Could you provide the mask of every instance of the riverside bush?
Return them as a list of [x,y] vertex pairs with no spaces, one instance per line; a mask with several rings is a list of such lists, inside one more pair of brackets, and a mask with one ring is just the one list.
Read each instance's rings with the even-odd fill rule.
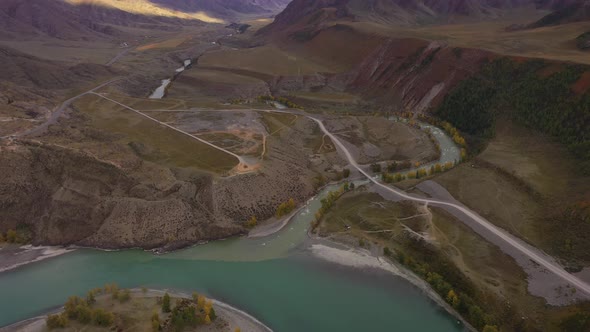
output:
[[47,326],[50,330],[54,329],[65,328],[68,324],[68,319],[66,315],[62,313],[62,314],[49,315],[47,318],[46,323]]

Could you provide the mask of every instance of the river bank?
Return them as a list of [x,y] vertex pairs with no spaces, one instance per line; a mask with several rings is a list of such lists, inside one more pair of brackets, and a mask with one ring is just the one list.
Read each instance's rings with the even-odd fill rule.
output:
[[470,324],[439,295],[428,283],[406,268],[379,254],[383,250],[380,247],[371,245],[369,249],[362,249],[355,246],[351,243],[356,239],[339,236],[334,236],[329,239],[323,238],[310,234],[313,241],[308,249],[312,255],[321,259],[334,263],[359,269],[366,270],[376,269],[385,271],[397,277],[402,278],[410,283],[452,316],[456,318],[458,323],[462,324],[467,331],[478,331]]
[[6,244],[0,249],[0,273],[7,271],[32,263],[37,262],[71,252],[73,249],[63,247],[43,246],[22,245]]
[[172,77],[171,78],[163,79],[161,81],[161,85],[159,86],[150,94],[149,99],[161,99],[165,97],[167,90],[172,82],[183,72],[191,67],[194,61],[198,60],[198,58],[194,59],[196,60],[190,59],[184,60],[182,67],[176,69]]
[[[65,302],[68,294],[85,295],[88,289],[115,282],[125,288],[136,288],[146,284],[147,288],[182,290],[187,292],[193,289],[202,290],[207,297],[214,298],[251,313],[276,330],[289,332],[302,331],[323,331],[334,329],[339,331],[382,330],[394,324],[404,329],[417,328],[421,330],[458,331],[456,321],[415,287],[410,287],[406,281],[383,274],[375,274],[366,270],[332,264],[307,253],[308,242],[306,232],[307,216],[296,216],[290,224],[276,235],[262,239],[243,238],[221,241],[165,255],[156,255],[138,250],[127,250],[110,252],[83,249],[19,269],[0,274],[0,292],[12,300],[0,304],[0,326],[40,315]],[[372,309],[363,314],[363,321],[355,318],[359,306]],[[310,301],[310,293],[314,299]]]
[[308,200],[305,204],[296,209],[287,216],[283,218],[277,219],[273,218],[269,220],[265,221],[261,224],[255,227],[248,233],[247,238],[262,238],[267,237],[274,234],[278,232],[288,225],[293,218],[304,209],[306,208],[309,202],[316,198],[314,196]]
[[[218,317],[222,318],[227,325],[227,329],[223,329],[215,328],[214,331],[233,331],[239,327],[242,331],[255,332],[273,332],[270,328],[254,317],[246,312],[221,301],[214,299],[209,299],[213,302],[213,306]],[[46,330],[46,320],[48,315],[57,314],[62,312],[64,308],[60,307],[49,311],[42,315],[6,326],[7,327],[0,328],[0,332],[42,332]],[[170,290],[146,289],[148,290],[136,289],[131,289],[130,292],[133,297],[153,298],[160,297],[167,293],[174,298],[191,299],[191,295]]]
[[319,188],[314,196],[308,199],[305,203],[298,207],[287,216],[277,220],[278,219],[272,218],[267,220],[252,229],[247,236],[249,238],[261,238],[273,235],[285,228],[292,220],[295,217],[299,214],[310,214],[310,204],[319,198],[320,195],[324,194],[332,189],[337,188],[349,182],[362,182],[362,178],[355,178],[349,177],[349,178],[337,181],[330,182]]
[[[173,287],[180,289],[209,289],[205,286],[192,284],[196,281],[215,285],[214,296],[223,289],[227,289],[227,285],[220,286],[216,283],[226,280],[231,286],[240,282],[236,279],[248,280],[243,289],[275,287],[267,281],[257,287],[255,285],[265,279],[259,275],[248,277],[248,269],[259,270],[265,276],[271,275],[280,282],[272,294],[266,294],[267,305],[276,302],[276,295],[280,293],[280,298],[287,298],[283,288],[286,283],[299,294],[309,292],[316,294],[332,292],[329,288],[348,281],[338,280],[336,275],[319,275],[312,278],[304,275],[294,279],[301,267],[286,259],[293,251],[308,247],[307,232],[315,211],[319,209],[321,197],[331,190],[337,189],[336,184],[327,187],[301,207],[298,213],[282,222],[263,238],[237,238],[213,243],[164,255],[151,255],[137,251],[123,251],[115,253],[101,253],[84,250],[60,259],[56,264],[61,265],[59,269],[77,271],[86,264],[92,264],[91,278],[87,282],[91,287],[96,284],[96,275],[103,277],[133,286],[154,283],[158,286]],[[365,306],[370,306],[373,312],[368,316],[382,317],[383,314],[392,315],[386,320],[377,317],[372,326],[376,329],[381,329],[387,321],[395,322],[408,315],[407,300],[415,301],[418,315],[422,318],[427,310],[435,310],[427,321],[403,319],[415,326],[434,324],[447,327],[443,330],[454,330],[456,321],[447,316],[440,307],[424,296],[424,289],[420,290],[408,286],[407,282],[383,276],[387,283],[383,286],[402,285],[403,290],[392,290],[396,296],[376,299],[374,292],[385,294],[383,289],[374,284],[367,294],[367,283],[354,284],[358,289],[348,291],[345,300],[337,300],[341,305],[351,300],[354,292],[355,303],[362,303],[359,299],[366,300]],[[305,329],[306,324],[293,326],[293,319],[299,320],[303,317],[314,322],[309,330],[321,330],[321,326],[335,326],[337,319],[343,331],[358,330],[353,321],[343,320],[341,316],[350,309],[331,303],[340,297],[341,287],[329,294],[323,295],[329,303],[316,303],[318,307],[333,307],[334,313],[328,313],[323,310],[315,310],[302,309],[310,306],[308,299],[304,301],[304,306],[280,313],[257,309],[253,311],[276,326],[282,330]],[[249,310],[262,306],[257,301],[262,301],[257,293],[254,298],[238,301],[229,301]],[[26,274],[36,270],[52,270],[51,266],[44,264],[20,271],[3,279],[12,279],[14,275]],[[350,272],[360,278],[372,278],[371,274],[350,264],[340,264],[359,270]],[[163,266],[163,271],[173,274],[168,278],[149,269],[152,265]],[[13,310],[13,317],[28,317],[22,313],[28,310],[33,317],[33,307],[25,310]],[[344,256],[344,260],[349,261],[357,258]],[[249,265],[246,269],[240,264],[247,261]],[[13,281],[20,283],[28,283],[19,278]],[[306,274],[312,275],[317,272],[304,270]],[[80,261],[79,257],[91,257],[91,259]],[[60,284],[60,280],[52,280],[51,284]],[[230,271],[216,274],[215,270]],[[126,261],[126,264],[118,265],[120,260]],[[326,279],[325,282],[319,282],[318,277]],[[57,297],[53,294],[45,299],[51,299]],[[395,301],[401,301],[404,305],[399,306]],[[226,275],[234,275],[230,281]],[[174,269],[179,269],[179,273],[173,273]],[[95,268],[106,269],[97,272]],[[48,303],[61,303],[47,300]],[[288,298],[294,300],[292,293]],[[235,278],[237,272],[241,278]],[[439,314],[445,318],[439,320]],[[368,269],[376,268],[369,265]],[[147,268],[150,272],[142,271]],[[320,261],[327,261],[321,257]],[[63,285],[69,289],[70,285]]]

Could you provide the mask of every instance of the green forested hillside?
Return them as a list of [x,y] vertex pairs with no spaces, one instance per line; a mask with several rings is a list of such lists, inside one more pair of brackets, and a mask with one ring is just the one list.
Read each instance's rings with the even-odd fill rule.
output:
[[566,145],[583,163],[582,167],[590,173],[590,93],[576,94],[571,88],[589,68],[579,65],[566,64],[557,66],[540,60],[530,60],[523,62],[517,62],[509,58],[500,58],[485,65],[479,73],[463,82],[450,93],[436,111],[438,116],[454,125],[461,130],[472,135],[488,137],[493,135],[494,119],[500,115],[508,116],[520,123],[550,135]]

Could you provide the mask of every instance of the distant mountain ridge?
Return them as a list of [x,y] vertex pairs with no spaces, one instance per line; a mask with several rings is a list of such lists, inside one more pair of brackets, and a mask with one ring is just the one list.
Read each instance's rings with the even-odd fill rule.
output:
[[132,13],[150,16],[163,16],[190,19],[199,19],[206,22],[215,23],[223,23],[219,21],[230,19],[234,19],[240,15],[257,14],[269,14],[276,13],[284,8],[291,0],[123,0],[60,0],[72,4],[83,5],[87,4],[109,8],[114,8]]
[[1,0],[0,4],[0,39],[12,39],[30,36],[47,36],[61,39],[74,40],[118,37],[124,33],[116,26],[151,28],[163,30],[173,29],[184,24],[198,24],[202,22],[221,23],[235,19],[241,15],[256,15],[271,16],[285,7],[290,0],[127,0],[123,1],[113,0]]
[[515,9],[563,10],[579,2],[579,0],[449,0],[445,1],[435,0],[293,0],[281,14],[277,15],[274,23],[262,30],[261,34],[284,31],[311,30],[313,25],[320,25],[331,20],[363,20],[381,23],[399,25],[430,24],[455,22],[467,19],[494,19],[506,14]]
[[169,17],[147,16],[128,12],[114,8],[110,8],[91,4],[75,5],[59,0],[2,0],[0,4],[0,27],[6,39],[15,38],[24,38],[32,36],[47,36],[60,39],[73,40],[112,38],[123,34],[116,26],[134,26],[166,28],[162,25],[179,25],[183,20],[176,18]]
[[270,14],[277,13],[286,7],[290,0],[183,0],[150,0],[152,2],[168,8],[185,12],[192,12],[203,11],[220,18],[228,18],[240,14]]

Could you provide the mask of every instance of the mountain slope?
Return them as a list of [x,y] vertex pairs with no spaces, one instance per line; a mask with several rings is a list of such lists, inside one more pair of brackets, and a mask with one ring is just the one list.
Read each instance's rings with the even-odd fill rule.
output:
[[38,36],[46,36],[54,38],[69,40],[81,40],[108,39],[117,37],[123,34],[117,27],[158,27],[171,24],[176,25],[189,23],[190,21],[172,17],[160,16],[146,16],[115,8],[106,7],[97,2],[86,1],[85,3],[73,4],[60,0],[30,0],[26,1],[14,0],[3,0],[0,4],[0,27],[4,35],[4,39],[19,39]]
[[28,1],[8,0],[0,2],[0,23],[3,33],[18,38],[30,36],[43,35],[64,39],[78,39],[83,35],[89,35],[105,37],[104,33],[116,33],[112,30],[109,31],[96,23],[92,24],[83,24],[84,19],[81,14],[77,13],[77,8],[66,4],[60,1],[52,1],[32,0]]
[[[40,118],[49,113],[56,104],[58,100],[63,99],[63,91],[72,87],[108,77],[112,77],[115,73],[112,69],[101,65],[83,63],[74,65],[44,60],[4,47],[0,47],[0,71],[0,117],[18,118],[24,121]],[[16,128],[1,127],[0,136],[12,133]],[[29,126],[30,122],[21,123],[19,124]],[[8,126],[9,122],[5,122],[4,125]]]
[[502,11],[525,6],[531,5],[531,1],[527,0],[454,0],[442,1],[434,0],[416,1],[394,0],[371,0],[367,1],[357,0],[350,0],[348,7],[358,16],[368,16],[375,19],[395,23],[413,24],[414,23],[435,23],[439,22],[452,21],[463,18],[476,18],[480,19],[500,16]]
[[545,16],[539,20],[529,25],[528,28],[535,28],[559,25],[578,22],[590,21],[590,1],[583,0],[585,1],[577,1],[573,3],[555,7],[557,9],[553,12]]
[[535,0],[535,4],[537,8],[554,11],[563,9],[567,7],[571,6],[581,1],[579,0]]
[[122,1],[111,0],[1,0],[0,4],[0,39],[17,39],[41,36],[70,40],[112,39],[124,35],[122,27],[132,27],[165,30],[187,24],[200,24],[201,22],[220,23],[236,19],[242,15],[258,15],[269,16],[282,10],[290,0],[129,0]]
[[590,50],[590,31],[587,32],[581,35],[576,38],[576,46],[581,50]]
[[275,22],[260,33],[269,33],[270,31],[295,30],[294,26],[310,29],[310,25],[317,25],[332,20],[345,18],[363,21],[369,21],[388,24],[401,25],[440,23],[459,21],[466,19],[489,19],[498,17],[516,8],[532,8],[542,6],[552,6],[558,4],[550,3],[536,3],[540,0],[450,0],[446,1],[432,0],[317,0],[293,0],[281,14],[277,15]]
[[163,7],[187,13],[203,12],[212,17],[224,19],[233,19],[240,15],[259,14],[269,14],[277,13],[286,7],[290,0],[187,0],[183,1],[175,0],[153,0],[151,1]]
[[99,76],[112,74],[111,70],[104,66],[92,64],[78,64],[71,66],[64,63],[54,62],[40,59],[30,55],[19,52],[9,48],[0,46],[0,63],[4,64],[0,68],[0,81],[4,80],[8,80],[12,83],[32,88],[53,89],[57,90],[70,87],[73,83],[78,83],[87,79],[92,76],[97,75]]

